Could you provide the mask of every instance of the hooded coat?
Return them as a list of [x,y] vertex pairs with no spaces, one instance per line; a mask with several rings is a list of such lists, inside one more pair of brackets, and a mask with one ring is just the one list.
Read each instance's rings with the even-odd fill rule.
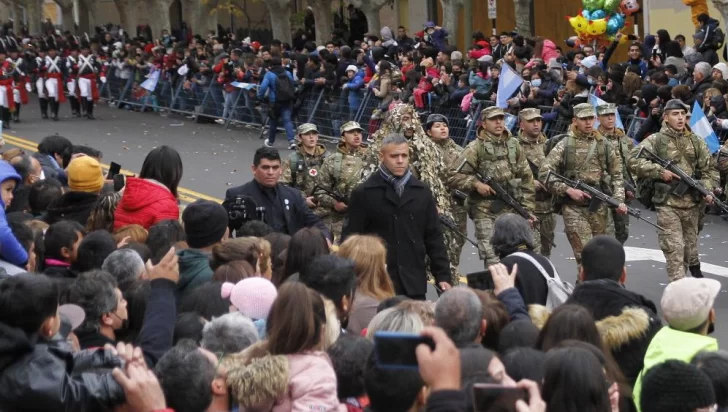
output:
[[22,411],[39,410],[57,411],[70,410],[82,411],[107,410],[126,401],[124,391],[109,373],[99,374],[91,371],[98,368],[113,368],[121,365],[119,358],[104,350],[82,351],[74,354],[66,350],[60,345],[52,345],[42,340],[36,335],[29,336],[19,329],[0,323],[0,404],[4,410]]
[[289,355],[271,355],[267,350],[265,341],[255,344],[240,353],[225,358],[224,362],[228,368],[227,383],[232,389],[233,397],[240,406],[240,411],[267,410],[275,412],[346,411],[346,407],[340,404],[337,395],[337,384],[336,375],[328,355],[324,352],[312,351]]
[[138,224],[148,229],[157,222],[164,220],[179,220],[179,208],[177,200],[169,189],[161,183],[151,179],[128,177],[126,183],[123,194],[114,214],[114,230],[130,224]]
[[89,217],[94,208],[99,196],[95,193],[81,192],[75,191],[71,191],[64,194],[59,198],[53,201],[48,207],[45,220],[48,224],[52,224],[61,220],[68,220],[75,221],[85,227]]
[[[6,206],[0,198],[0,256],[4,260],[16,266],[23,267],[28,260],[28,254],[13,234],[7,222],[5,211]],[[18,185],[21,179],[13,167],[8,163],[4,161],[0,161],[0,184],[8,180],[14,180]]]
[[210,254],[197,249],[183,249],[177,253],[179,260],[179,269],[180,277],[177,287],[177,291],[179,298],[189,293],[197,287],[211,280],[213,273],[209,263]]

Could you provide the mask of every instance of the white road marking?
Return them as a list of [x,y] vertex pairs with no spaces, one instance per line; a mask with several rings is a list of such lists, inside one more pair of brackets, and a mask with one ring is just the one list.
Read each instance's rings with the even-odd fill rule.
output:
[[[665,263],[664,253],[658,249],[651,249],[625,246],[624,248],[626,255],[626,262],[635,261],[653,261]],[[701,269],[703,272],[722,277],[728,278],[728,268],[710,263],[701,262]]]

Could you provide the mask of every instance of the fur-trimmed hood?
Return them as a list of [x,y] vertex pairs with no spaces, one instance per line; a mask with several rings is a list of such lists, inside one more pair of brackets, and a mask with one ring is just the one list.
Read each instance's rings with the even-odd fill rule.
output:
[[[597,328],[607,348],[611,350],[616,350],[632,341],[641,339],[648,335],[652,326],[656,322],[660,322],[654,316],[643,309],[638,307],[625,307],[619,315],[606,317],[603,319],[596,321]],[[533,323],[541,330],[549,319],[550,312],[545,306],[539,305],[529,305],[529,315]]]
[[290,355],[271,355],[267,348],[267,342],[263,341],[253,345],[244,351],[226,358],[224,362],[228,370],[227,383],[241,411],[263,410],[277,412],[297,410],[335,411],[342,410],[337,397],[336,376],[329,358],[325,352],[313,351]]

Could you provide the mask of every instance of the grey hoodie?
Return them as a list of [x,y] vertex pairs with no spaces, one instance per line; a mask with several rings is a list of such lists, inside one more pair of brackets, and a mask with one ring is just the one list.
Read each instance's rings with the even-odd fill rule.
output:
[[393,39],[393,34],[391,30],[388,26],[384,26],[380,31],[380,35],[382,42],[382,46],[384,47],[397,46],[397,42]]

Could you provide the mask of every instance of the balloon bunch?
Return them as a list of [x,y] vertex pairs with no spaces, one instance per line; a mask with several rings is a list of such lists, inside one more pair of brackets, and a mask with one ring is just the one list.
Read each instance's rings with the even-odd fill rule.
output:
[[[616,39],[616,34],[626,25],[626,17],[636,13],[640,8],[638,0],[582,0],[583,8],[578,15],[573,17],[567,16],[570,24],[576,33],[578,38],[577,45],[591,43],[608,44]],[[626,41],[626,36],[622,38]]]

